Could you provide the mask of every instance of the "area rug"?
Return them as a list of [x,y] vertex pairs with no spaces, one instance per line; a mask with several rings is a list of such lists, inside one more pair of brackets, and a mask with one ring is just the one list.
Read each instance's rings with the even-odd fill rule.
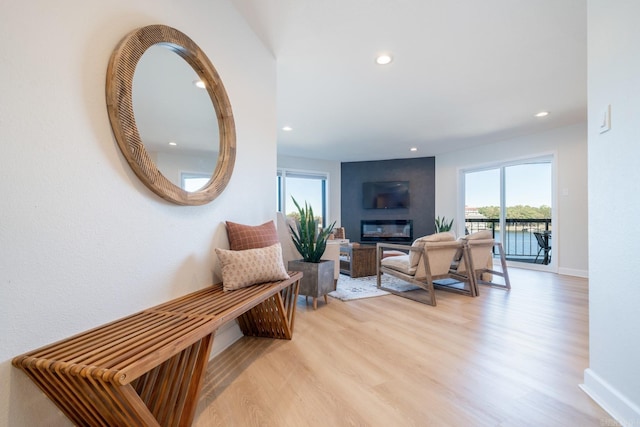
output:
[[[352,278],[348,275],[340,274],[338,281],[336,290],[327,295],[344,301],[388,295],[390,293],[377,288],[376,281],[376,276],[369,276],[356,278]],[[391,276],[387,275],[383,275],[381,279],[382,286],[398,291],[402,292],[410,290],[418,289],[418,287]]]

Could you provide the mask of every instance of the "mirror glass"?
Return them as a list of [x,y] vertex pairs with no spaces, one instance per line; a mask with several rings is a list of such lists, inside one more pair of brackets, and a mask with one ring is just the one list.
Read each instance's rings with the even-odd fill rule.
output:
[[140,137],[149,155],[163,175],[174,184],[188,191],[197,191],[206,185],[212,176],[217,162],[219,143],[217,117],[212,103],[198,75],[188,63],[173,51],[161,44],[150,46],[140,59],[136,67],[133,82],[133,108]]
[[[166,200],[183,205],[200,205],[212,201],[223,191],[230,179],[234,167],[236,147],[235,126],[231,106],[223,84],[217,72],[205,54],[190,38],[176,29],[162,25],[151,25],[133,31],[124,37],[112,54],[107,72],[106,97],[110,121],[118,146],[134,172],[147,187]],[[199,80],[205,88],[200,88],[195,85]]]

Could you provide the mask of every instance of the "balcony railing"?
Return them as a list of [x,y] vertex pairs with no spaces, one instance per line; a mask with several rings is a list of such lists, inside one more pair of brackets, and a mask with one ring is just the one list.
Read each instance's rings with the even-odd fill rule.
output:
[[[515,261],[533,263],[536,259],[540,248],[538,244],[537,240],[533,234],[535,232],[552,232],[551,219],[505,219],[506,234],[506,238],[503,243],[506,259]],[[502,242],[500,224],[498,219],[474,218],[467,218],[465,221],[465,232],[468,234],[482,230],[490,229],[494,239]],[[543,258],[542,253],[538,258],[537,263],[542,263]]]

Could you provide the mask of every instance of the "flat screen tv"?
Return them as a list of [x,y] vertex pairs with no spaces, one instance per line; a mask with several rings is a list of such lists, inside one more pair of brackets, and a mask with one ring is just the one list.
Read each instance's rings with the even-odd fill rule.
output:
[[409,208],[410,201],[409,192],[409,181],[389,181],[385,182],[363,182],[363,209],[396,209]]

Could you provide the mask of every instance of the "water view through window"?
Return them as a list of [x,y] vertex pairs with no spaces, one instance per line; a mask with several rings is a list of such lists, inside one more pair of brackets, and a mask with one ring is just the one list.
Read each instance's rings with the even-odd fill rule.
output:
[[465,232],[469,233],[490,228],[496,240],[502,242],[508,260],[542,264],[549,261],[538,255],[540,247],[534,233],[543,233],[550,240],[552,235],[552,165],[550,160],[539,160],[482,170],[466,172],[464,176],[465,188]]

